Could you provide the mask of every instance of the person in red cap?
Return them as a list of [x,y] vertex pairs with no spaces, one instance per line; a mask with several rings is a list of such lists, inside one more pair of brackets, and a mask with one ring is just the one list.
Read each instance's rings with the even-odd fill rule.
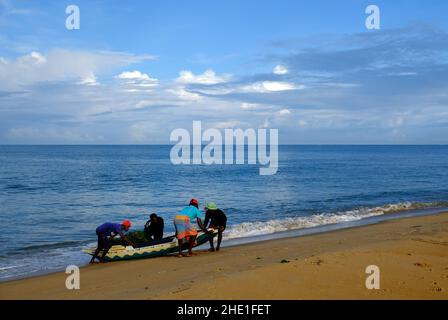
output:
[[202,216],[199,210],[199,204],[198,200],[193,198],[190,201],[189,205],[180,211],[176,216],[174,220],[174,223],[176,231],[176,236],[178,240],[179,253],[178,256],[180,257],[185,256],[182,252],[182,246],[185,240],[189,242],[188,255],[191,256],[192,254],[192,249],[197,237],[197,231],[193,223],[196,222],[203,231],[207,232],[201,220]]
[[[90,263],[94,263],[95,259],[98,258],[100,262],[104,262],[104,258],[112,245],[112,240],[115,236],[119,235],[122,240],[135,248],[135,244],[130,241],[124,236],[123,232],[128,231],[131,227],[131,222],[128,220],[124,220],[121,224],[115,223],[107,222],[101,225],[96,229],[96,233],[98,237],[98,243],[97,248],[90,262]],[[103,252],[100,258],[99,254],[102,250]]]

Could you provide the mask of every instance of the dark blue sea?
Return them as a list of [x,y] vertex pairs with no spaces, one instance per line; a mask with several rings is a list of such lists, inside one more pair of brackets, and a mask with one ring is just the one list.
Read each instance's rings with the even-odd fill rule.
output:
[[84,265],[90,259],[80,250],[96,241],[95,228],[105,221],[120,222],[123,218],[131,219],[134,229],[142,228],[150,213],[155,212],[166,219],[166,235],[173,233],[172,218],[193,197],[199,198],[202,208],[206,201],[214,201],[227,213],[229,226],[224,241],[333,224],[391,215],[405,211],[448,207],[448,146],[279,146],[279,172],[271,176],[259,176],[259,165],[172,165],[169,158],[171,146],[0,146],[0,213],[2,228],[0,235],[0,280],[65,269],[68,264]]

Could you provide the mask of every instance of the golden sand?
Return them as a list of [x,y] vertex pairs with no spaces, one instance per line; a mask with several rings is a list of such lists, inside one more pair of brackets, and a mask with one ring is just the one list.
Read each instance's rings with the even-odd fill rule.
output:
[[[88,266],[81,268],[81,290],[66,290],[65,283],[67,275],[63,272],[31,278],[0,283],[0,299],[448,299],[448,212],[435,215],[386,221],[378,224],[347,229],[302,237],[273,240],[223,249],[216,253],[197,251],[197,256],[185,258],[169,257]],[[380,271],[380,289],[368,290],[365,285],[367,275],[364,270],[370,265],[377,265]]]

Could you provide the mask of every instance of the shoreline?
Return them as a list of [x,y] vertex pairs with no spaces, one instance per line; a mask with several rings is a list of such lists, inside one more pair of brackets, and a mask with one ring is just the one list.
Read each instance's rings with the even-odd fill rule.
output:
[[[255,235],[244,237],[239,237],[223,240],[222,248],[228,248],[255,243],[259,243],[267,241],[291,238],[301,237],[309,235],[313,235],[353,228],[372,225],[387,221],[408,218],[425,216],[448,212],[448,207],[428,207],[426,208],[417,208],[371,216],[355,220],[333,223],[324,224],[312,227],[307,227],[299,229],[284,230],[282,231],[269,233],[262,235]],[[23,280],[64,272],[66,268],[56,268],[52,269],[35,271],[25,275],[21,275],[0,279],[0,284],[18,280]],[[85,263],[79,264],[80,268],[88,267],[89,256]],[[195,250],[200,251],[204,248],[204,245]],[[96,244],[96,240],[92,239],[91,243]]]
[[[15,280],[8,280],[0,283],[0,299],[313,299],[317,298],[332,299],[376,299],[395,298],[448,299],[448,293],[448,225],[448,212],[435,214],[393,219],[372,224],[308,235],[276,239],[225,247],[218,253],[206,252],[207,247],[200,247],[197,256],[189,258],[164,257],[81,267],[81,290],[66,290],[65,285],[66,274],[61,272]],[[365,266],[378,263],[382,274],[381,282],[384,287],[379,290],[367,290],[364,285],[366,276]],[[193,290],[197,285],[208,290]],[[357,273],[353,274],[353,266],[358,266]],[[275,279],[275,286],[269,283]]]

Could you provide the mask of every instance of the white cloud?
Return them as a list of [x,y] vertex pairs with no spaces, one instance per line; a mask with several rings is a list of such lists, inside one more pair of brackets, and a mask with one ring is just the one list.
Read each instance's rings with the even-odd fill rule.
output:
[[154,103],[150,100],[140,100],[142,101],[138,101],[135,105],[135,109],[141,109],[152,105]]
[[136,70],[132,71],[127,71],[123,72],[117,76],[117,78],[126,80],[135,81],[147,81],[152,79],[146,74]]
[[[155,57],[146,55],[138,56],[130,54],[117,52],[96,52],[74,51],[63,49],[54,49],[45,54],[34,51],[28,54],[9,61],[4,60],[0,65],[0,91],[11,91],[23,89],[28,86],[44,82],[56,82],[65,81],[70,82],[74,81],[79,82],[79,79],[84,79],[88,76],[104,72],[108,72],[114,69],[153,58]],[[90,76],[90,84],[92,79]]]
[[203,99],[203,97],[197,93],[191,92],[187,90],[183,87],[174,87],[176,88],[167,89],[166,92],[172,94],[178,98],[185,101],[198,101]]
[[258,106],[258,104],[251,103],[247,103],[245,102],[241,104],[241,109],[245,110],[256,109]]
[[148,89],[154,87],[158,85],[158,79],[152,78],[147,74],[136,70],[133,71],[126,71],[119,74],[116,78],[124,81],[125,84],[131,88],[125,89],[129,92],[136,92],[140,89]]
[[243,92],[257,92],[259,93],[276,92],[292,90],[304,89],[304,85],[297,85],[293,83],[289,82],[271,81],[261,81],[263,82],[258,82],[248,85],[244,86],[241,88]]
[[[440,59],[424,58],[427,53],[426,47],[439,47],[437,55],[442,57],[446,32],[436,33],[437,37],[420,37],[413,40],[405,29],[396,31],[400,34],[397,41],[386,42],[368,38],[354,43],[346,52],[329,48],[325,50],[297,50],[298,54],[287,55],[290,50],[270,59],[257,61],[288,61],[285,65],[259,64],[252,70],[243,70],[240,75],[231,77],[209,70],[195,74],[191,71],[182,71],[178,78],[160,82],[150,73],[131,65],[152,58],[117,52],[93,52],[56,49],[39,53],[31,43],[17,51],[0,35],[0,47],[5,43],[8,52],[26,52],[17,58],[0,57],[0,143],[29,142],[95,142],[99,135],[106,135],[106,142],[165,142],[172,127],[189,127],[193,119],[202,118],[206,127],[215,123],[221,127],[241,126],[243,121],[253,128],[260,126],[286,129],[284,139],[288,142],[332,143],[337,142],[392,142],[391,132],[409,133],[408,143],[435,142],[446,143],[448,119],[446,85],[443,77],[447,68]],[[375,54],[382,61],[393,61],[388,69],[377,70],[373,67],[386,67],[376,62]],[[304,128],[316,129],[313,134],[297,137],[294,133]],[[430,84],[426,80],[433,70],[441,70],[435,73]],[[413,53],[401,60],[404,48]],[[377,36],[386,39],[396,39],[386,33]],[[267,68],[270,75],[253,73]],[[375,48],[386,49],[378,56]],[[148,93],[156,84],[161,88]],[[375,90],[366,90],[373,82]],[[326,63],[339,59],[336,65]],[[102,86],[90,87],[100,81]],[[352,50],[355,46],[367,50]],[[393,52],[386,52],[391,45]],[[406,77],[415,79],[410,83]]]
[[90,73],[81,79],[81,80],[77,83],[81,85],[94,86],[99,85],[95,76],[92,72]]
[[208,86],[210,87],[202,88],[195,88],[195,91],[202,93],[200,94],[211,95],[224,95],[232,93],[238,91],[238,87],[229,87],[231,86],[226,87],[214,86]]
[[273,72],[274,74],[279,75],[284,75],[288,73],[289,72],[287,68],[285,66],[281,65],[278,65],[274,67]]
[[47,61],[46,59],[41,53],[33,51],[29,56],[25,56],[24,59],[29,59],[30,62],[36,64],[41,64],[46,62]]
[[279,111],[279,114],[283,116],[288,115],[292,114],[290,113],[292,112],[288,109],[283,109]]
[[241,127],[247,124],[237,120],[230,120],[232,121],[227,121],[219,122],[215,123],[213,127],[217,129],[229,129],[237,127]]
[[326,86],[336,88],[356,88],[361,86],[360,84],[352,83],[334,82],[322,82],[321,84],[322,86]]
[[[268,93],[285,91],[294,90],[301,90],[306,89],[304,85],[281,81],[259,81],[252,83],[248,84],[231,86],[232,85],[221,86],[223,87],[218,86],[209,88],[196,88],[195,91],[205,94],[216,95],[224,95],[232,93]],[[253,107],[249,105],[244,104],[240,106],[243,109],[249,109]]]
[[226,82],[230,79],[229,75],[218,76],[213,70],[207,70],[202,74],[196,75],[190,71],[180,71],[178,79],[177,77],[176,82],[186,84],[199,84],[210,85],[222,83]]
[[388,75],[393,76],[415,76],[418,74],[415,72],[399,72],[395,73],[391,72],[393,73],[388,73]]

